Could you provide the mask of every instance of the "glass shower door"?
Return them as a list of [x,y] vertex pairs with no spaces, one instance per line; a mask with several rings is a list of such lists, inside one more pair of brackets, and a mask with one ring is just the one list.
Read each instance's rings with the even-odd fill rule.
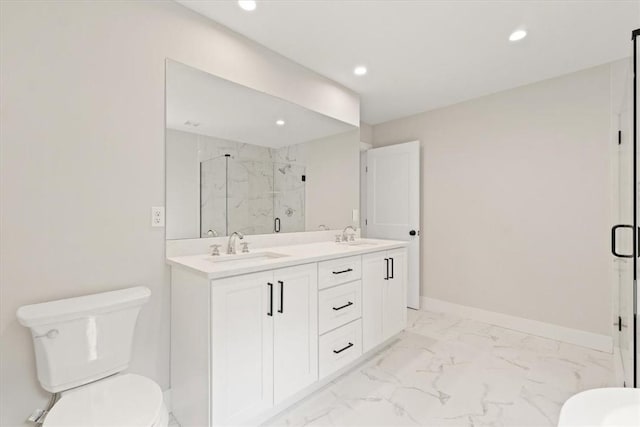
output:
[[617,175],[616,224],[612,229],[612,251],[614,258],[618,298],[618,315],[615,323],[618,333],[618,344],[623,367],[625,385],[634,387],[634,285],[635,279],[634,274],[637,257],[634,248],[635,239],[634,210],[634,155],[632,133],[629,124],[631,115],[629,110],[623,110],[618,116],[620,127],[616,160]]
[[276,163],[273,164],[273,180],[274,188],[273,209],[275,217],[274,220],[274,232],[300,232],[305,231],[305,184],[306,182],[305,167],[291,163]]
[[620,352],[625,387],[637,387],[637,366],[638,362],[636,326],[637,304],[637,285],[638,247],[640,235],[638,225],[638,175],[637,171],[638,159],[636,126],[637,102],[637,82],[636,72],[638,55],[636,38],[640,33],[637,29],[633,34],[633,62],[624,83],[623,96],[616,108],[618,129],[617,148],[615,159],[615,196],[614,213],[615,223],[611,231],[611,251],[614,256],[617,294],[617,317],[614,323],[617,333],[616,344]]

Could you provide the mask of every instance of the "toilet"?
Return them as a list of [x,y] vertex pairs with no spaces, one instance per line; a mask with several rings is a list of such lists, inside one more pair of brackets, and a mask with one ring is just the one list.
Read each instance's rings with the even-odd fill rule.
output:
[[610,427],[640,427],[640,389],[611,387],[587,390],[577,394],[568,399],[561,408],[558,427],[591,427],[595,426]]
[[153,380],[142,376],[123,372],[129,365],[136,321],[141,307],[149,300],[151,293],[147,287],[134,287],[121,290],[24,306],[18,308],[17,317],[22,325],[30,328],[34,344],[38,380],[43,388],[52,393],[59,393],[60,397],[47,414],[43,424],[47,427],[166,427],[168,423],[168,412],[164,404],[162,390]]

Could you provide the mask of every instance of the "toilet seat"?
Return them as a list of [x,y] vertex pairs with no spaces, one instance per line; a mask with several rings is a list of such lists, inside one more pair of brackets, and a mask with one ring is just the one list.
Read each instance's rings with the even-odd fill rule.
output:
[[133,374],[124,374],[115,376],[64,392],[61,398],[53,407],[45,419],[43,427],[165,427],[168,423],[168,414],[164,404],[161,389],[155,382],[142,376]]
[[607,388],[593,389],[581,392],[568,399],[561,408],[558,427],[605,426],[621,427],[625,426],[634,427],[640,426],[640,389],[611,387]]

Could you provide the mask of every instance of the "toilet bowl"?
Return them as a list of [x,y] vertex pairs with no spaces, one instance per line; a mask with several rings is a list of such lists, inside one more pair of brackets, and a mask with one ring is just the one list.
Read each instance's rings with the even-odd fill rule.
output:
[[62,397],[53,407],[45,419],[43,427],[165,427],[168,423],[168,413],[163,401],[162,393],[159,386],[154,382],[145,377],[133,374],[122,374],[105,379],[62,393]]
[[629,426],[640,427],[640,389],[626,388],[601,388],[586,391],[576,394],[566,401],[562,408],[558,425],[560,427],[597,426],[614,426],[618,427]]
[[166,427],[168,423],[168,414],[160,387],[150,379],[139,375],[123,372],[129,367],[133,337],[139,311],[150,297],[150,290],[144,286],[127,289],[25,306],[18,308],[17,316],[21,324],[30,328],[34,344],[38,380],[43,388],[52,393],[59,393],[60,397],[46,415],[43,426],[50,427]]

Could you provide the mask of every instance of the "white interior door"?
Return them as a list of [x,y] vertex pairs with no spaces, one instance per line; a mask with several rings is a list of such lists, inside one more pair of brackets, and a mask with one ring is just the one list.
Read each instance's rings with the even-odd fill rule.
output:
[[366,233],[367,237],[409,241],[408,254],[407,304],[410,308],[419,309],[420,303],[420,234],[419,230],[420,212],[420,141],[415,141],[367,150],[366,183],[367,200],[366,215]]

